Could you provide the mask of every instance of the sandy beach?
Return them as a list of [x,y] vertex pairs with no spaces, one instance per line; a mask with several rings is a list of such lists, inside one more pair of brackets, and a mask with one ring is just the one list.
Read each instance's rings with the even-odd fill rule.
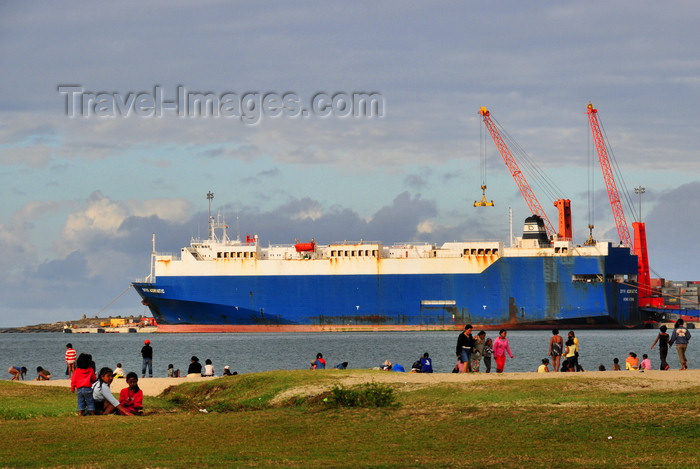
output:
[[[478,373],[469,374],[435,373],[431,374],[387,372],[368,370],[364,373],[351,373],[335,370],[317,371],[325,373],[335,373],[338,377],[337,384],[350,385],[366,382],[377,382],[407,384],[418,386],[424,386],[437,383],[467,383],[482,380],[520,380],[549,378],[562,379],[569,379],[580,377],[609,381],[611,386],[620,380],[633,380],[646,388],[651,387],[661,390],[673,390],[690,388],[700,385],[700,370],[692,369],[683,371],[679,370],[635,372],[627,371],[613,372],[555,373],[510,373],[494,374]],[[234,380],[243,375],[228,377],[155,378],[139,378],[139,385],[145,396],[157,396],[168,387],[184,383],[222,379]],[[29,385],[70,387],[70,381],[66,379],[45,381],[28,380],[19,382]],[[115,395],[127,385],[124,379],[115,379],[112,385],[112,390]]]

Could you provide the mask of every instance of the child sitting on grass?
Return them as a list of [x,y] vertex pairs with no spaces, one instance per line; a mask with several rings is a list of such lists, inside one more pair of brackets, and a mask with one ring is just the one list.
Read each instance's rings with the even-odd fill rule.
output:
[[125,409],[134,414],[141,414],[143,407],[143,392],[138,385],[138,375],[134,372],[129,372],[126,376],[127,387],[121,390],[119,398],[119,402]]

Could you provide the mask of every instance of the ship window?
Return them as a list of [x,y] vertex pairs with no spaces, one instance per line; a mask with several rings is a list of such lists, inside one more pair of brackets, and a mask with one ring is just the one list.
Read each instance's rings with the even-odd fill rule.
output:
[[491,254],[491,250],[489,249],[485,249],[485,253],[486,255],[490,255]]
[[477,251],[477,250],[472,248],[470,251],[471,256],[472,255],[476,255]]
[[377,250],[373,250],[372,253],[372,255],[376,257],[377,255]]
[[370,256],[370,251],[368,250],[366,250],[365,253],[366,256]]
[[249,257],[254,258],[256,257],[256,253],[254,252],[249,253],[252,255]]
[[358,251],[358,256],[363,256],[363,251],[361,250]]
[[498,249],[493,249],[493,253],[494,255],[498,255]]
[[221,258],[222,256],[222,252],[217,252],[217,258]]
[[236,253],[238,258],[242,257],[241,256],[241,252],[238,252]]
[[344,254],[347,258],[349,255],[349,251],[345,251]]
[[351,255],[354,257],[356,257],[356,252],[357,251],[353,250]]
[[331,257],[336,257],[336,255],[337,255],[335,250],[332,250],[331,253]]
[[477,253],[478,255],[482,255],[484,254],[484,250],[483,248],[479,248]]

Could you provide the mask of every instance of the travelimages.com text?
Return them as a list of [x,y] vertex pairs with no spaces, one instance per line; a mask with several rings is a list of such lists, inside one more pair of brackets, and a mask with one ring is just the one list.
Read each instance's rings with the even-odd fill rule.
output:
[[67,117],[98,117],[102,118],[153,117],[161,118],[170,115],[182,118],[197,118],[206,117],[238,119],[247,124],[256,124],[263,118],[295,117],[384,118],[385,106],[383,95],[376,92],[339,92],[331,93],[321,92],[315,93],[307,103],[297,94],[293,92],[278,93],[274,92],[248,92],[244,93],[226,92],[222,93],[190,91],[184,86],[178,86],[172,95],[167,95],[159,84],[151,91],[129,92],[125,93],[98,91],[87,91],[80,85],[58,85],[58,91],[64,98],[65,112]]

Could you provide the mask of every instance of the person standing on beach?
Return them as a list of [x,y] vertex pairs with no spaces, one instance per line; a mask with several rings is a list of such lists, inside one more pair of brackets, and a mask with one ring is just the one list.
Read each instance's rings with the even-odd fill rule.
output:
[[573,330],[568,332],[568,338],[572,340],[574,345],[574,354],[572,361],[574,367],[572,371],[583,371],[579,363],[579,351],[580,353],[579,341],[576,337]]
[[71,379],[72,375],[76,368],[77,353],[70,342],[66,346],[65,356],[66,365],[66,375]]
[[472,324],[466,324],[463,331],[458,337],[456,352],[457,358],[461,358],[462,363],[460,372],[464,373],[471,371],[471,356],[472,350],[475,340],[472,335]]
[[563,352],[563,347],[564,343],[563,339],[559,334],[559,329],[552,329],[552,336],[549,341],[548,356],[552,356],[552,364],[554,372],[558,372],[560,367],[561,356]]
[[493,343],[493,356],[495,357],[496,365],[496,373],[503,373],[506,360],[506,352],[512,360],[514,357],[510,349],[509,342],[507,338],[506,339],[507,333],[506,329],[501,329],[498,336]]
[[668,344],[670,337],[667,331],[667,326],[663,325],[660,327],[660,331],[655,340],[649,350],[653,349],[657,342],[659,343],[660,366],[660,370],[668,370],[670,367],[666,360],[668,351]]
[[71,392],[77,392],[77,411],[79,416],[90,414],[94,414],[95,410],[93,395],[92,385],[97,379],[94,371],[91,365],[91,357],[89,354],[81,353],[77,360],[77,368],[71,378]]
[[675,343],[676,345],[677,352],[681,366],[681,370],[687,370],[687,364],[686,351],[691,334],[685,326],[683,319],[678,319],[674,327],[674,330],[669,341],[669,346]]
[[491,338],[487,338],[484,345],[483,354],[483,359],[485,367],[486,367],[485,372],[490,374],[491,368],[491,364],[493,351],[492,346],[493,348],[493,341]]
[[486,335],[485,331],[480,331],[477,335],[472,349],[471,360],[471,372],[480,372],[480,363],[483,356],[486,339]]
[[146,371],[148,367],[149,378],[152,378],[152,363],[153,351],[150,345],[151,341],[147,339],[144,341],[144,345],[141,350],[142,360],[143,358],[142,373],[142,378],[145,378]]

